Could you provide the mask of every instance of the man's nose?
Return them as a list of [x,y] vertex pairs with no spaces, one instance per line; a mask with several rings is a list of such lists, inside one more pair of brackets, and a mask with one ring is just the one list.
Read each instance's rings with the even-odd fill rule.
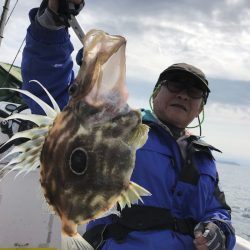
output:
[[189,89],[185,88],[181,90],[177,95],[178,98],[181,98],[186,100],[190,98],[188,94],[188,90]]

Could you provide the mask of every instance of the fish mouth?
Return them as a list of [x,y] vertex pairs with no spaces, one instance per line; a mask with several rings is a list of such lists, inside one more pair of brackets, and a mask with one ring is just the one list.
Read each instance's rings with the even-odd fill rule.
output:
[[184,105],[177,103],[173,103],[175,104],[171,104],[170,106],[179,108],[180,109],[181,109],[186,112],[188,111],[185,105]]

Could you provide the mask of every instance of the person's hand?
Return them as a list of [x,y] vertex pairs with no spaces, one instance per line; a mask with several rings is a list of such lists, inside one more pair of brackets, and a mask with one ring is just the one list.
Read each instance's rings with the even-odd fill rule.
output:
[[[58,13],[58,9],[59,3],[60,0],[48,0],[48,6],[54,13]],[[68,0],[68,2],[71,2],[77,5],[79,5],[84,1],[82,0]]]
[[226,250],[225,243],[225,235],[215,223],[211,222],[203,223],[205,222],[199,222],[194,229],[194,234],[195,238],[194,243],[196,247],[197,250]]
[[44,27],[52,30],[56,30],[62,28],[69,27],[70,25],[68,21],[71,14],[75,16],[78,15],[83,8],[85,3],[84,0],[43,0],[38,10],[37,14],[36,19],[40,25]]

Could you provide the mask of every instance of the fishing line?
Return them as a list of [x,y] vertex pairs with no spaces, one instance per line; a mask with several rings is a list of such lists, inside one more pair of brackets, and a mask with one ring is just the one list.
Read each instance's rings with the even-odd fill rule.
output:
[[202,113],[202,118],[200,121],[200,116],[196,117],[198,118],[198,122],[199,124],[195,126],[190,126],[186,128],[197,128],[198,127],[204,122],[205,118],[205,113],[203,108]]
[[200,137],[201,135],[201,131],[202,133],[201,128],[201,124],[204,122],[205,118],[205,113],[204,109],[205,101],[203,101],[202,106],[203,104],[202,109],[202,113],[201,111],[202,117],[200,121],[200,115],[198,115],[197,119],[198,117],[198,125],[194,126],[189,126],[186,128],[190,128],[190,129],[199,127],[200,133]]
[[19,0],[17,0],[12,9],[5,23],[5,26],[7,24],[16,6]]
[[[12,68],[14,65],[16,59],[18,55],[19,54],[22,47],[25,41],[25,36],[15,56],[13,60],[7,73],[6,79],[5,80],[3,84],[1,85],[4,86],[4,85],[7,81],[9,78],[10,72]],[[10,82],[10,84],[12,84],[12,86],[16,87],[16,86]]]

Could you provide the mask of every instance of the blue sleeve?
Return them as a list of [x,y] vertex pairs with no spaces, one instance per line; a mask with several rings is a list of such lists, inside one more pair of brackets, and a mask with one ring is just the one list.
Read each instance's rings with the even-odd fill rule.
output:
[[[71,58],[71,54],[73,50],[73,46],[70,39],[67,29],[52,30],[42,27],[39,23],[34,20],[38,9],[32,9],[29,14],[31,24],[28,28],[26,38],[26,45],[23,52],[21,67],[23,82],[23,89],[28,91],[34,94],[49,104],[50,104],[48,97],[44,92],[41,87],[34,83],[29,83],[30,80],[36,80],[42,83],[52,95],[57,102],[61,109],[68,103],[68,87],[74,79],[73,66],[73,62]],[[37,104],[29,98],[23,95],[25,101],[33,113],[39,114],[43,114],[43,112]]]
[[231,221],[230,207],[226,203],[224,193],[220,191],[218,184],[218,175],[215,163],[213,160],[210,164],[205,164],[205,160],[200,166],[204,166],[200,170],[201,174],[198,186],[200,197],[204,197],[204,202],[200,202],[199,210],[205,210],[205,215],[202,216],[201,221],[212,221],[219,226],[219,227],[224,233],[226,237],[226,242],[227,250],[231,250],[234,248],[236,241],[235,232],[233,227]]
[[[226,237],[226,242],[227,250],[231,250],[234,248],[236,241],[235,232],[231,222],[231,216],[230,212],[229,207],[227,207],[226,203],[222,202],[221,195],[225,195],[222,191],[219,198],[214,191],[214,186],[216,182],[213,180],[208,176],[201,176],[201,179],[199,185],[204,186],[199,189],[205,188],[203,187],[205,186],[209,187],[210,191],[207,193],[212,194],[210,199],[208,199],[207,202],[206,211],[204,217],[200,220],[203,221],[213,221],[224,233]],[[210,196],[209,194],[208,197]]]

